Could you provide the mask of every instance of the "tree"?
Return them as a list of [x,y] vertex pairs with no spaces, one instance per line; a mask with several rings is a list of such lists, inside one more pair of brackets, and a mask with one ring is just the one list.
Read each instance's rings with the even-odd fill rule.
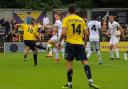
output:
[[126,2],[128,1],[125,0],[0,0],[0,8],[18,8],[33,9],[41,9],[43,8],[47,10],[50,10],[54,8],[64,8],[68,6],[69,4],[74,3],[77,7],[78,8],[88,8],[103,7],[128,7]]

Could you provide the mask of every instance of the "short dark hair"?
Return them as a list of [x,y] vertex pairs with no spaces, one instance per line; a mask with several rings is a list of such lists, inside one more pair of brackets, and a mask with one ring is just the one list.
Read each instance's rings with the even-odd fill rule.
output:
[[69,13],[75,13],[76,9],[75,5],[74,4],[70,4],[68,8]]

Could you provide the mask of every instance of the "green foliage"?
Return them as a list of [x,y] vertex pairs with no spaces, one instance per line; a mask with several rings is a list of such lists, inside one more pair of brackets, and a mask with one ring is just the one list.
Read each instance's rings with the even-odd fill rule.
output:
[[66,7],[70,4],[72,3],[76,4],[77,8],[88,8],[103,7],[127,7],[127,3],[125,3],[125,0],[113,0],[115,1],[111,0],[0,0],[0,8],[18,8],[33,9],[43,9],[41,8],[48,10],[50,10],[54,8],[62,8]]

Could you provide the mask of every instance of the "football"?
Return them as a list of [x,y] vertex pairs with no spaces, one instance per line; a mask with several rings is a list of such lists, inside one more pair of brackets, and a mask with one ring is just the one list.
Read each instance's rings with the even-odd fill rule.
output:
[[121,32],[120,31],[116,31],[115,35],[116,33],[116,36],[120,36],[121,34]]

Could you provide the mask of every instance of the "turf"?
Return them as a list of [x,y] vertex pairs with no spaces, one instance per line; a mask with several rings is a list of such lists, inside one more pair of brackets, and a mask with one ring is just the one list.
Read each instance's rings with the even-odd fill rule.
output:
[[[51,59],[45,58],[45,53],[40,53],[39,56],[39,65],[38,67],[34,67],[33,64],[32,54],[30,53],[28,57],[28,61],[23,62],[23,54],[21,53],[8,53],[4,54],[0,54],[0,71],[1,69],[0,76],[0,89],[61,89],[61,88],[66,82],[66,75],[65,60],[61,60],[61,62],[59,63],[55,63],[53,59]],[[128,62],[123,60],[123,53],[121,53],[121,60],[110,60],[109,58],[109,54],[104,52],[102,52],[103,65],[98,65],[98,63],[96,55],[93,54],[90,58],[89,60],[92,72],[93,78],[96,84],[100,85],[100,89],[128,89]],[[83,67],[80,62],[74,62],[74,66],[73,85],[73,89],[93,89],[88,86],[88,82],[84,72]]]

